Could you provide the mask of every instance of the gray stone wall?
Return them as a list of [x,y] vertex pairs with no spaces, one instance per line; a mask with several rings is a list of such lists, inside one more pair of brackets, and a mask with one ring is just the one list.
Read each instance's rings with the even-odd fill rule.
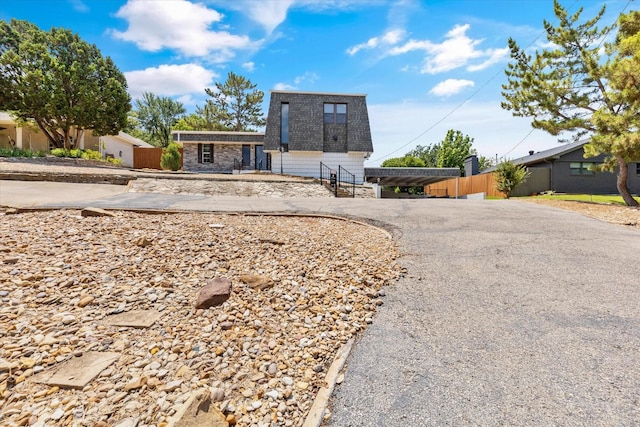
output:
[[[358,95],[272,91],[267,119],[264,142],[265,150],[277,150],[280,144],[281,106],[282,102],[289,102],[289,151],[358,152],[373,152],[369,121],[365,95]],[[332,137],[339,129],[325,128],[323,117],[324,103],[340,103],[347,104],[347,125],[328,125],[332,126],[341,126],[338,144],[334,143]]]
[[[213,151],[213,163],[198,163],[198,144],[188,143],[183,145],[184,150],[183,153],[183,170],[188,171],[211,172],[215,172],[232,173],[234,165],[234,158],[241,162],[242,156],[242,145],[236,145],[214,144]],[[252,166],[254,159],[252,146]]]

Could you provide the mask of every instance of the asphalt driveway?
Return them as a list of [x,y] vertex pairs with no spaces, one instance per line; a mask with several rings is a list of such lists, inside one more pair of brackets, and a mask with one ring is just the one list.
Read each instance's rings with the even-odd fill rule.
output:
[[627,426],[640,424],[640,233],[569,212],[516,201],[329,199],[268,199],[124,193],[95,199],[88,193],[85,201],[66,201],[63,196],[49,206],[183,209],[209,211],[318,212],[351,216],[382,222],[393,233],[405,255],[401,260],[408,274],[386,290],[385,302],[372,323],[361,336],[348,359],[344,382],[335,389],[328,426],[427,426],[498,425]]

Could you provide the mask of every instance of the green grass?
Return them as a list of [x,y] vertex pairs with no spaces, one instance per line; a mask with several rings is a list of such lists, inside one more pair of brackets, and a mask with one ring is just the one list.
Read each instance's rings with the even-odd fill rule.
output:
[[[522,198],[536,199],[561,200],[586,202],[602,204],[615,204],[626,205],[620,195],[600,195],[578,194],[555,194],[553,195],[545,195],[525,197]],[[640,197],[634,197],[639,203],[640,201]]]

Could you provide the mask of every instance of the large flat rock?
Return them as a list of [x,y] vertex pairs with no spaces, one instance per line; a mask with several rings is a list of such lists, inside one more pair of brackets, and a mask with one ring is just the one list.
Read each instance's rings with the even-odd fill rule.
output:
[[88,352],[79,357],[75,357],[64,362],[50,370],[38,374],[33,377],[34,381],[64,388],[82,389],[103,370],[119,359],[121,353],[109,352]]
[[110,316],[105,320],[108,325],[119,326],[139,328],[147,328],[152,326],[160,317],[160,312],[153,310],[134,310]]

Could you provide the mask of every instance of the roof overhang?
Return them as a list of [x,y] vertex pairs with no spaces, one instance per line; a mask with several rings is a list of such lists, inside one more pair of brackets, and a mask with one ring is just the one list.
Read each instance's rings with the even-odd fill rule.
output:
[[376,183],[383,186],[422,186],[432,184],[444,180],[461,176],[459,168],[426,168],[408,167],[404,168],[400,167],[379,167],[377,168],[364,168],[365,181],[371,183]]

